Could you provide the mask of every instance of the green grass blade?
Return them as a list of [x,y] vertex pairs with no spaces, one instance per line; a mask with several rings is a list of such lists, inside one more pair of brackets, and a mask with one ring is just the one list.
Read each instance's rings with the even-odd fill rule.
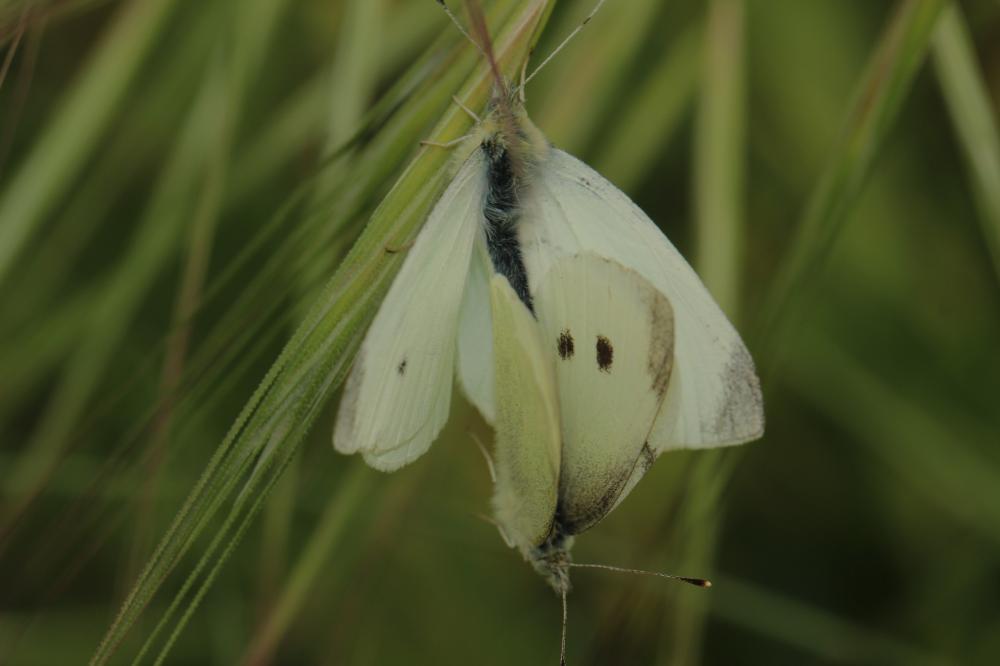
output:
[[743,260],[744,174],[746,158],[745,126],[744,39],[745,8],[742,0],[713,0],[709,6],[701,84],[702,88],[698,113],[694,160],[694,189],[697,241],[695,265],[709,290],[730,318],[737,321]]
[[[339,39],[328,77],[326,133],[324,155],[328,157],[349,140],[360,125],[370,98],[374,95],[376,80],[372,74],[377,70],[380,53],[378,34],[381,26],[380,16],[384,10],[382,0],[346,0],[342,8],[341,24],[338,29]],[[354,166],[347,160],[340,160],[323,170],[314,186],[312,206],[314,210],[320,207],[324,199],[331,197]],[[342,258],[333,252],[325,261],[303,261],[298,271],[303,302],[309,302],[316,289],[310,287],[320,283],[322,276],[328,275],[335,261]]]
[[[206,93],[197,107],[192,110],[191,120],[179,141],[174,155],[168,163],[159,187],[126,255],[105,283],[100,297],[90,317],[90,324],[79,342],[58,389],[49,402],[46,415],[10,475],[16,482],[22,502],[29,501],[38,491],[63,451],[91,396],[97,388],[105,367],[112,359],[117,346],[146,289],[175,249],[187,218],[177,210],[177,202],[188,200],[198,184],[204,157],[203,147],[213,141],[220,112],[218,94],[214,89]],[[21,504],[7,511],[5,528],[22,508]]]
[[636,91],[631,102],[620,109],[613,128],[613,132],[593,161],[593,166],[624,191],[631,191],[649,179],[651,166],[671,139],[675,137],[685,116],[692,108],[697,86],[701,48],[700,27],[688,27],[670,44],[643,83]]
[[[400,257],[385,253],[385,246],[404,243],[415,235],[444,183],[451,155],[437,149],[423,148],[376,210],[365,231],[266,376],[214,456],[126,600],[91,662],[105,664],[167,577],[225,505],[229,505],[224,521],[158,626],[164,629],[188,591],[194,593],[171,634],[166,649],[185,623],[228,554],[259,509],[261,502],[315,419],[345,375],[360,341],[358,333],[369,320],[400,262]],[[512,17],[497,34],[496,51],[505,68],[515,69],[526,57],[535,36],[550,7],[546,0],[529,0],[514,3]],[[447,140],[464,133],[471,123],[466,114],[451,106],[433,134],[434,140]],[[479,67],[461,92],[474,106],[484,105],[491,86],[487,68]],[[468,49],[463,58],[472,63],[477,55]]]
[[[653,0],[632,0],[625,3],[607,3],[601,10],[602,23],[615,26],[614,31],[605,29],[602,39],[584,42],[580,38],[570,43],[528,86],[527,95],[534,122],[545,131],[553,143],[573,152],[579,152],[590,137],[595,137],[606,115],[619,111],[613,102],[626,85],[621,74],[634,64],[643,44],[641,37],[655,21],[662,4]],[[565,13],[561,25],[551,31],[554,41],[549,48],[554,48],[563,37],[577,27],[585,14],[581,14],[580,3],[576,3],[575,11]]]
[[717,580],[717,599],[712,613],[724,620],[793,646],[828,663],[893,664],[912,666],[948,666],[956,662],[933,654],[919,647],[874,631],[870,628],[846,620],[822,608],[785,597],[765,587],[726,576],[719,576]]
[[[91,323],[83,337],[37,431],[11,473],[19,488],[20,501],[7,511],[0,532],[6,531],[27,503],[35,497],[68,444],[70,438],[130,322],[152,282],[179,245],[184,225],[201,214],[217,215],[219,202],[212,192],[220,186],[212,177],[214,166],[212,155],[229,152],[224,137],[236,128],[238,101],[248,80],[248,73],[259,64],[268,29],[273,28],[275,11],[285,0],[266,0],[270,5],[240,15],[261,22],[247,30],[255,38],[246,40],[234,56],[237,60],[226,79],[218,68],[209,68],[202,93],[195,105],[172,158],[132,244],[106,284]],[[212,202],[210,211],[199,211],[196,202],[203,197]],[[216,146],[216,151],[206,151],[204,146]]]
[[[695,266],[709,290],[729,317],[735,320],[739,311],[744,246],[744,173],[746,158],[745,116],[745,0],[713,0],[709,3],[702,56],[699,98],[694,147],[694,195],[696,246]],[[702,454],[692,464],[689,497],[680,510],[679,522],[690,536],[682,546],[680,566],[685,570],[699,570],[699,575],[710,576],[719,527],[723,488],[731,470],[732,452],[711,451]],[[666,628],[668,662],[678,664],[696,664],[701,662],[701,650],[710,598],[706,595],[679,595],[682,610]]]
[[955,131],[958,136],[978,205],[982,230],[996,273],[1000,278],[1000,135],[997,128],[997,111],[992,104],[986,83],[978,65],[971,38],[960,5],[952,3],[943,14],[933,41],[933,61]]
[[[969,425],[975,422],[967,418],[960,428],[943,420],[930,409],[878,375],[875,369],[867,367],[822,332],[804,335],[791,352],[796,361],[786,374],[786,379],[799,393],[848,431],[912,490],[948,514],[1000,546],[1000,469],[984,451],[989,451],[995,429],[982,435]],[[830,392],[830,386],[839,388]]]
[[342,479],[339,488],[330,498],[327,506],[309,540],[303,548],[275,606],[269,613],[266,622],[256,633],[243,661],[247,664],[257,664],[269,661],[281,638],[299,613],[316,581],[321,575],[323,567],[328,565],[331,554],[355,511],[369,494],[368,490],[376,478],[371,471],[356,463],[347,473],[348,478]]
[[780,344],[781,326],[787,326],[799,300],[809,289],[860,193],[887,134],[893,127],[900,109],[927,54],[938,18],[948,0],[901,0],[858,87],[843,130],[843,139],[835,149],[830,162],[810,199],[786,258],[781,264],[761,313],[759,339],[768,343],[767,358]]
[[58,111],[28,157],[0,194],[0,285],[4,282],[22,249],[54,203],[60,199],[118,110],[128,85],[164,27],[175,4],[169,0],[147,0],[127,3],[94,54],[84,66],[79,79],[58,106]]
[[[379,80],[376,76],[383,52],[377,35],[383,25],[384,2],[380,0],[348,0],[342,8],[338,33],[338,44],[328,73],[322,77],[327,80],[325,99],[328,104],[324,159],[328,159],[350,140],[362,122]],[[265,507],[263,521],[268,534],[261,542],[261,558],[266,567],[264,580],[273,582],[280,579],[284,564],[286,542],[294,510],[295,489],[283,480]],[[303,265],[296,271],[302,309],[311,301],[310,296],[322,285],[322,277],[329,274],[331,264],[343,257],[330,252],[325,261],[316,261],[311,257],[297,257]],[[312,208],[339,188],[347,170],[349,157],[337,160],[320,173],[312,189]],[[297,471],[294,459],[290,471],[294,477]],[[265,604],[272,590],[265,589]]]

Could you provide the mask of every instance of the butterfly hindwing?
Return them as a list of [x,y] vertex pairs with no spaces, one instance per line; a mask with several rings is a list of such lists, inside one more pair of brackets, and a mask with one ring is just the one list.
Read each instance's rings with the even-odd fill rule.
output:
[[555,518],[560,461],[560,429],[556,393],[550,360],[543,349],[536,321],[503,276],[493,275],[490,284],[494,346],[496,390],[496,487],[494,497],[495,514],[506,538],[526,555],[549,536]]

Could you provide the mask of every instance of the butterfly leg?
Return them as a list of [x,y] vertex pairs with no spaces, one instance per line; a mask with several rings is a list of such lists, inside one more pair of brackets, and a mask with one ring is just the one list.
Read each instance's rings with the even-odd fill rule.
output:
[[468,114],[476,123],[480,123],[481,121],[480,117],[473,111],[467,106],[457,96],[453,95],[452,99],[456,105]]
[[468,139],[470,135],[465,135],[446,142],[437,142],[426,140],[419,141],[421,146],[429,146],[448,149],[457,145]]
[[[421,145],[428,146],[432,146],[442,148],[450,148],[461,143],[469,138],[470,134],[468,134],[447,142],[420,141]],[[477,124],[481,122],[480,117],[460,100],[458,97],[453,95],[452,99],[456,105],[471,117]]]
[[520,75],[520,82],[518,88],[518,96],[521,104],[525,104],[526,100],[525,85],[526,81],[527,67],[534,50],[533,47],[529,52],[527,57],[522,64]]
[[470,431],[469,434],[479,449],[485,459],[490,477],[494,484],[496,483],[495,465],[488,451],[483,443],[475,434]]

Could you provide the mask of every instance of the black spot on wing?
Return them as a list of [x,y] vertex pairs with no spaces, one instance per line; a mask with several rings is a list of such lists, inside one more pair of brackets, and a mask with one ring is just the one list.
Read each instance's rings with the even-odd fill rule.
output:
[[407,366],[407,359],[404,357],[398,365],[397,368],[397,372],[401,377],[405,374]]
[[560,358],[564,360],[567,360],[573,357],[575,350],[574,340],[571,333],[568,329],[564,329],[560,334],[557,341],[557,347]]
[[600,370],[606,373],[610,373],[612,364],[614,359],[614,349],[609,339],[599,335],[596,342],[596,353],[597,363]]

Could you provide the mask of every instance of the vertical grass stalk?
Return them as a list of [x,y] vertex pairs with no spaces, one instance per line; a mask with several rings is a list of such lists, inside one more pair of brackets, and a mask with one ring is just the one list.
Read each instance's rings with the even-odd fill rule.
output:
[[979,212],[982,231],[995,271],[1000,279],[1000,135],[997,128],[997,110],[992,105],[986,83],[978,65],[969,30],[959,4],[953,3],[943,13],[933,41],[933,61],[937,75],[965,160]]
[[938,18],[948,0],[901,0],[866,69],[848,113],[842,139],[834,148],[830,163],[810,198],[794,240],[779,268],[762,309],[757,339],[767,345],[764,356],[772,365],[784,331],[792,325],[797,305],[813,284],[865,183],[885,138],[894,125],[902,105],[927,54]]
[[169,0],[133,0],[122,7],[117,18],[90,59],[84,64],[80,77],[61,102],[45,133],[0,195],[0,286],[7,278],[10,270],[24,246],[55,202],[61,198],[117,112],[128,86],[163,29],[175,4]]

